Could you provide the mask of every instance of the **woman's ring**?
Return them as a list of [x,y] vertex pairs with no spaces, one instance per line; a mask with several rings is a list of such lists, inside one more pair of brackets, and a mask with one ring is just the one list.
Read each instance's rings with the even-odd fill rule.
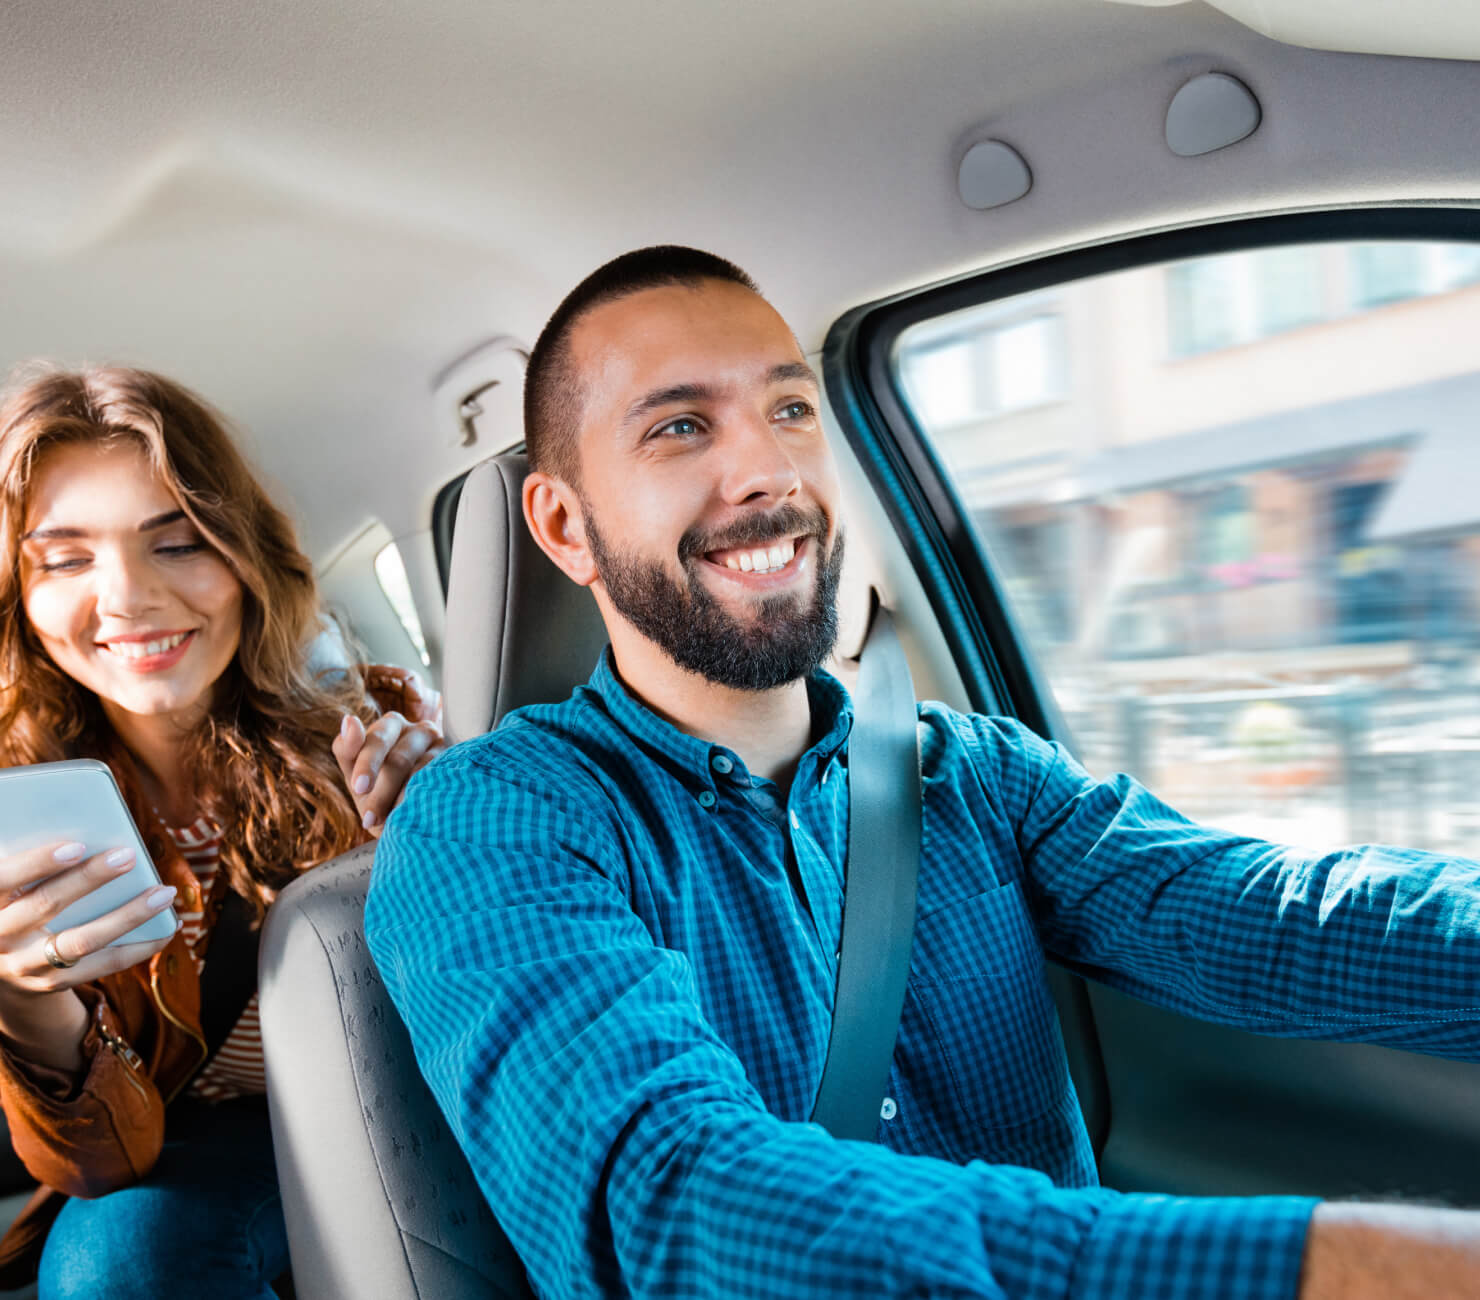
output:
[[76,965],[76,960],[67,960],[60,955],[57,949],[55,936],[49,936],[43,946],[43,954],[50,965],[58,969],[68,969]]

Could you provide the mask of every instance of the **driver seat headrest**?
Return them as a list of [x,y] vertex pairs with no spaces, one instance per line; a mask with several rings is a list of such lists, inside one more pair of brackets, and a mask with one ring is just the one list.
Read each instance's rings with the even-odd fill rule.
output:
[[515,450],[479,463],[466,477],[457,507],[448,583],[443,671],[446,734],[455,742],[492,730],[509,711],[527,704],[561,701],[589,677],[608,638],[594,598],[560,572],[533,540],[524,522],[521,497],[528,466],[524,453]]

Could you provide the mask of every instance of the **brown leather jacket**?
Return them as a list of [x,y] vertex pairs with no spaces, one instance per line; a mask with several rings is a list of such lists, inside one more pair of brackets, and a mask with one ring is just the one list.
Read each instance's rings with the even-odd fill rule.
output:
[[[34,1264],[47,1233],[66,1196],[95,1197],[139,1181],[150,1172],[162,1149],[166,1108],[206,1061],[207,1049],[200,1022],[201,992],[199,976],[181,931],[149,961],[76,989],[91,1013],[91,1024],[81,1044],[87,1070],[82,1078],[18,1058],[0,1039],[0,1099],[17,1155],[41,1186],[0,1242],[0,1286],[13,1285],[34,1275]],[[177,900],[184,911],[204,905],[203,934],[208,935],[227,893],[225,872],[215,875],[210,897],[202,900],[200,884],[179,853],[166,842],[153,855],[162,881],[177,888]],[[404,670],[377,666],[366,670],[366,686],[382,713],[395,709],[415,722],[426,714],[425,698]],[[128,791],[127,774],[119,773],[121,787]]]

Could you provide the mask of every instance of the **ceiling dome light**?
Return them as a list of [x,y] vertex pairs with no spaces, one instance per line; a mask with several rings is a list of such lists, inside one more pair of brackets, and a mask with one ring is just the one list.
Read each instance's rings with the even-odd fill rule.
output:
[[982,210],[1013,202],[1028,193],[1032,184],[1031,173],[1025,161],[1012,147],[998,140],[986,140],[973,145],[962,159],[958,169],[958,186],[961,199],[970,208]]
[[1261,124],[1260,104],[1243,83],[1223,73],[1207,73],[1194,78],[1182,86],[1172,100],[1166,119],[1166,140],[1172,151],[1181,156],[1196,156],[1221,149],[1250,135]]

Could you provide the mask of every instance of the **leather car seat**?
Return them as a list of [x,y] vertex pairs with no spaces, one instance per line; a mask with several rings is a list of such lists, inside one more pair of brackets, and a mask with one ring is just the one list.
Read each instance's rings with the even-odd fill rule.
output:
[[[264,926],[260,963],[262,1028],[270,1110],[296,1293],[305,1300],[374,1296],[379,1300],[531,1296],[521,1265],[492,1214],[416,1066],[410,1041],[372,963],[361,929],[374,845],[367,845],[303,876],[282,892]],[[563,577],[536,547],[524,526],[519,495],[527,468],[523,454],[507,453],[478,465],[465,480],[457,511],[448,591],[443,690],[448,730],[454,740],[480,734],[521,704],[564,699],[592,670],[607,637],[592,597]]]

